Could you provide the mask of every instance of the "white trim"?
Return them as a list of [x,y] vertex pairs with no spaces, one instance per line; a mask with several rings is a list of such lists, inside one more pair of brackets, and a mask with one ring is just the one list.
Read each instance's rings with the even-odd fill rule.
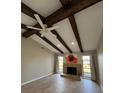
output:
[[54,74],[52,73],[45,75],[31,80],[25,82],[20,85],[23,86],[24,85],[32,82],[40,79],[48,76]]

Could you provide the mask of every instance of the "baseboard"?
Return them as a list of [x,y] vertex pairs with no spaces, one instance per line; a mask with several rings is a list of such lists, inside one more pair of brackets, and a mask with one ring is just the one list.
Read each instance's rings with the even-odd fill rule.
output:
[[36,78],[25,82],[20,85],[23,86],[24,85],[35,81],[48,76],[54,74],[52,73],[48,74],[47,75]]

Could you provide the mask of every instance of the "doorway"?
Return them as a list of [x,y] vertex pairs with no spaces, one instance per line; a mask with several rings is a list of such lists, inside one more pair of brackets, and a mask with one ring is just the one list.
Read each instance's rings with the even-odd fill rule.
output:
[[82,56],[83,64],[83,72],[82,70],[83,74],[83,78],[91,79],[91,57],[89,56]]

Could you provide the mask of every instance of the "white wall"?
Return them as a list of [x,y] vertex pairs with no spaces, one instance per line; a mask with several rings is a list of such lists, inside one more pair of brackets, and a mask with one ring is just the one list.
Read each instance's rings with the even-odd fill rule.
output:
[[54,67],[54,55],[50,50],[46,49],[42,49],[40,44],[39,44],[35,41],[29,38],[22,38],[21,41],[21,83],[24,83],[33,79],[35,79],[49,74],[53,73]]
[[99,76],[100,82],[99,82],[102,89],[103,87],[103,37],[101,36],[98,46],[97,50],[98,60],[98,65],[99,69],[98,67],[99,71]]

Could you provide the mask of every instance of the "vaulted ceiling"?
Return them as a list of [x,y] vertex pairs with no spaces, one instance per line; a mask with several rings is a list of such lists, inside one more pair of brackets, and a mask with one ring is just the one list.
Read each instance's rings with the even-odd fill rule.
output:
[[[95,50],[97,48],[97,44],[99,40],[100,35],[102,31],[103,25],[103,12],[102,8],[103,8],[102,4],[102,0],[22,0],[21,5],[21,32],[23,37],[27,38],[31,38],[37,42],[41,44],[41,46],[47,47],[47,48],[56,53],[63,53],[82,52],[91,50]],[[41,37],[41,33],[35,30],[28,29],[26,26],[27,25],[37,27],[39,27],[39,25],[36,20],[34,16],[34,14],[39,14],[42,21],[50,27],[55,25],[59,26],[59,28],[50,32],[56,35],[56,38],[48,34],[49,35],[45,35],[45,37]]]

